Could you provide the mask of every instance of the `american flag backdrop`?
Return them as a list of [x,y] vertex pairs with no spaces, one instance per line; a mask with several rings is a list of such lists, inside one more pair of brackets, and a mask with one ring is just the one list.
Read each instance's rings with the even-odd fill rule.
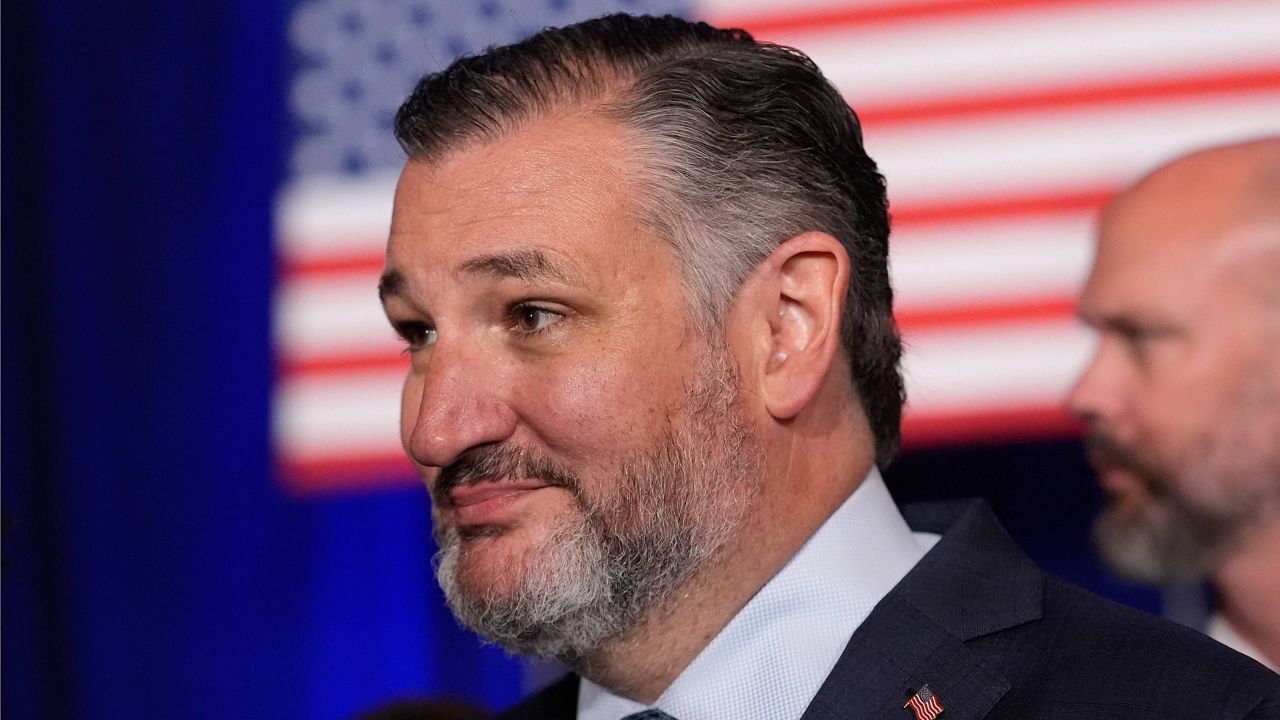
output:
[[292,14],[289,31],[294,58],[289,100],[294,130],[289,175],[275,202],[279,273],[274,306],[277,373],[273,423],[277,462],[289,487],[305,491],[411,482],[414,476],[398,445],[399,388],[407,365],[378,305],[375,288],[389,222],[394,182],[403,159],[389,132],[393,112],[419,76],[465,52],[613,10],[677,14],[747,29],[759,38],[795,46],[811,56],[861,115],[867,148],[887,178],[893,217],[892,268],[905,340],[909,403],[904,432],[908,446],[1053,435],[1073,431],[1061,401],[1090,352],[1090,338],[1073,317],[1073,297],[1090,263],[1092,218],[1111,192],[1154,164],[1194,147],[1280,131],[1280,3],[1273,0],[831,0],[710,0],[701,3],[451,0],[303,0]]

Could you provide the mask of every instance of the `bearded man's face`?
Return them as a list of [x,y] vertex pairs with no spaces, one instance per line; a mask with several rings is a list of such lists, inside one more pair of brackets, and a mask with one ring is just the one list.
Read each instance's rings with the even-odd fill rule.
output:
[[399,182],[380,293],[388,320],[405,343],[410,362],[401,403],[401,440],[432,494],[439,546],[438,576],[456,613],[476,630],[513,650],[573,659],[626,628],[708,559],[741,524],[760,482],[761,451],[739,409],[737,367],[722,337],[710,338],[697,326],[675,249],[638,218],[633,202],[639,191],[626,135],[610,121],[585,115],[547,119],[488,145],[466,149],[436,161],[408,160]]
[[1205,178],[1175,169],[1147,180],[1115,201],[1101,220],[1097,257],[1079,303],[1080,316],[1098,332],[1097,352],[1069,398],[1070,409],[1090,427],[1090,456],[1108,500],[1093,533],[1101,553],[1117,573],[1148,582],[1184,581],[1208,575],[1254,530],[1280,514],[1280,310],[1267,294],[1274,285],[1274,274],[1241,251],[1234,258],[1228,250],[1258,242],[1260,229],[1233,221],[1234,206],[1204,192]]

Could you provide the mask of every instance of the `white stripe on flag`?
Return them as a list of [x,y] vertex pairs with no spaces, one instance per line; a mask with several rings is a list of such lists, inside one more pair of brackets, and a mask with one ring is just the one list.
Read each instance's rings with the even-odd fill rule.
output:
[[[1280,2],[1259,2],[1098,3],[989,13],[861,28],[856,26],[787,32],[767,39],[797,46],[811,56],[828,77],[858,108],[1044,89],[1048,87],[1104,84],[1121,79],[1211,74],[1215,72],[1257,66],[1276,68]],[[727,14],[729,22],[744,16],[750,30],[750,16]]]

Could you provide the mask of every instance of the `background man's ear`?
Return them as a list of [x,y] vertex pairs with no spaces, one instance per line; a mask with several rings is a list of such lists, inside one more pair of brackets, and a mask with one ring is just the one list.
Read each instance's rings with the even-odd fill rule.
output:
[[824,382],[839,349],[841,316],[850,272],[850,261],[840,242],[827,233],[807,232],[785,241],[759,266],[748,281],[747,307],[741,309],[754,315],[748,327],[752,328],[758,389],[769,413],[779,420],[793,418],[812,401]]

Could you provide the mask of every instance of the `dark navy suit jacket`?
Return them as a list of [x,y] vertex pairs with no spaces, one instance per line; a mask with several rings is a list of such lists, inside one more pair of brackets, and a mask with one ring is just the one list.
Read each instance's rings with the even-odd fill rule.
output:
[[[907,506],[902,511],[914,530],[942,534],[942,539],[875,608],[853,635],[839,661],[804,714],[802,720],[849,720],[868,718],[915,720],[911,710],[902,707],[915,690],[926,683],[946,709],[940,720],[1032,720],[1043,718],[1070,720],[1223,720],[1240,718],[1280,720],[1280,677],[1256,662],[1180,625],[1112,603],[1043,572],[1017,547],[982,500]],[[507,720],[575,717],[578,680],[571,675],[499,716]]]

